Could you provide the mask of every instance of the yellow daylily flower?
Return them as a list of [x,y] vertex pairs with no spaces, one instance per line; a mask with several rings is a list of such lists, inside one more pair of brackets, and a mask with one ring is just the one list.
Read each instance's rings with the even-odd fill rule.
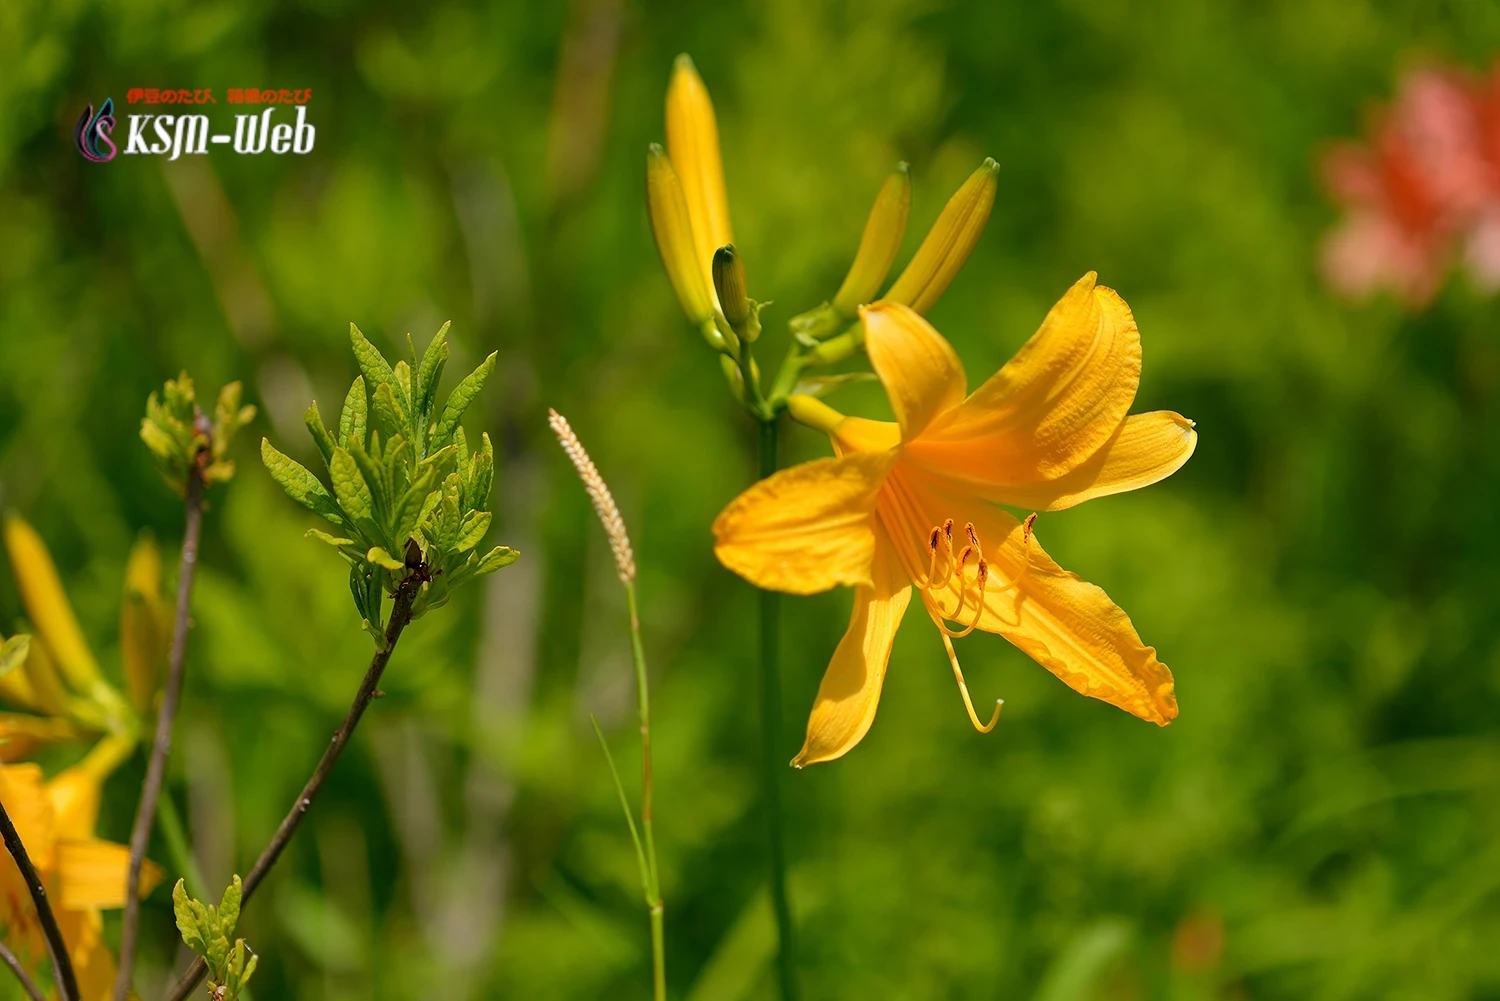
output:
[[1168,411],[1126,415],[1136,395],[1141,365],[1140,337],[1127,304],[1089,273],[1054,306],[1037,332],[999,372],[969,395],[963,366],[950,344],[909,306],[882,301],[861,310],[867,351],[897,417],[895,424],[845,416],[811,397],[791,397],[792,416],[829,434],[837,456],[792,467],[763,480],[732,501],[715,521],[716,553],[724,565],[762,588],[807,595],[843,585],[856,588],[853,616],[821,683],[796,767],[839,758],[858,743],[873,722],[894,638],[915,587],[930,618],[939,629],[970,718],[979,730],[987,730],[972,706],[951,640],[978,629],[1002,635],[1074,689],[1164,726],[1178,715],[1172,674],[1141,641],[1128,617],[1101,589],[1060,568],[1042,549],[1030,527],[995,503],[1052,511],[1159,481],[1183,466],[1197,444],[1192,422]]
[[[96,839],[93,833],[99,808],[100,784],[131,746],[128,742],[108,737],[80,763],[45,782],[39,765],[26,763],[0,766],[0,797],[43,880],[77,976],[83,1001],[105,1001],[112,996],[115,960],[103,938],[101,910],[124,905],[129,854],[126,846]],[[33,969],[50,969],[45,943],[28,889],[9,854],[0,861],[0,923],[7,942]],[[142,870],[143,896],[161,880],[161,869],[147,861]]]
[[36,715],[0,712],[0,760],[13,761],[26,756],[36,746],[78,736],[83,732],[133,732],[138,725],[137,713],[150,707],[167,653],[170,612],[161,595],[161,558],[154,541],[143,536],[132,549],[127,563],[120,627],[121,660],[130,696],[129,704],[105,678],[82,633],[47,547],[35,530],[17,514],[7,514],[4,524],[5,544],[33,634],[22,666],[0,678],[0,699]]

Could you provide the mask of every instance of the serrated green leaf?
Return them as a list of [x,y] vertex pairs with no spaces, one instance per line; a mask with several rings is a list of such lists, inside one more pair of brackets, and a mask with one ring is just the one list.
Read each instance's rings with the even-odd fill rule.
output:
[[228,940],[222,935],[216,935],[207,942],[207,952],[205,957],[213,979],[222,982],[224,977],[224,972],[230,946]]
[[419,471],[424,471],[430,469],[436,471],[441,478],[451,471],[456,460],[457,450],[455,445],[447,444],[442,448],[430,454],[418,464]]
[[[385,469],[355,441],[348,450],[371,494],[371,517],[374,524],[380,528],[381,534],[373,537],[378,540],[382,540],[390,509],[390,493],[385,477]],[[372,447],[378,451],[379,446],[378,434],[372,434]]]
[[462,475],[466,475],[469,459],[469,452],[466,434],[461,425],[454,429],[453,444],[456,451],[455,470]]
[[378,541],[382,534],[375,518],[375,503],[374,496],[355,459],[346,448],[337,448],[330,464],[330,474],[336,499],[352,526],[364,533],[367,538]]
[[487,378],[495,367],[497,353],[492,352],[478,367],[461,381],[449,395],[430,445],[439,448],[448,444],[466,409],[478,394]]
[[29,651],[31,638],[29,634],[16,634],[5,640],[4,644],[0,646],[0,678],[7,676],[24,662]]
[[425,516],[424,507],[430,495],[435,493],[434,489],[439,475],[435,469],[428,468],[420,473],[401,500],[395,519],[395,529],[397,540],[402,542],[416,532],[418,526]]
[[347,447],[350,440],[363,441],[366,433],[368,404],[364,376],[359,376],[354,380],[348,393],[341,413],[339,445]]
[[478,576],[496,571],[515,562],[519,557],[519,552],[506,546],[497,546],[481,557],[472,554],[462,567],[449,576],[449,588],[455,588]]
[[456,543],[462,527],[462,514],[460,506],[460,495],[462,487],[461,477],[455,472],[450,474],[444,481],[441,501],[437,509],[436,536],[435,541],[439,549],[445,552],[451,552],[457,548]]
[[188,904],[197,929],[206,945],[212,945],[214,923],[206,905],[196,899],[190,898]]
[[351,342],[357,363],[369,386],[372,390],[383,384],[395,384],[394,371],[381,352],[363,334],[355,324],[350,323]]
[[491,524],[492,516],[489,511],[472,511],[463,518],[458,536],[452,548],[456,551],[461,552],[471,549],[479,544]]
[[304,422],[310,433],[326,465],[330,462],[333,451],[337,444],[326,427],[322,418],[316,401],[313,402],[304,413]]
[[483,509],[487,504],[493,481],[494,467],[493,448],[488,434],[484,432],[480,450],[476,452],[471,460],[465,497],[466,505],[471,509]]
[[[398,501],[408,482],[408,461],[409,445],[406,437],[398,435],[388,443],[382,460],[385,479],[394,499]],[[397,506],[393,504],[393,510]]]
[[394,384],[400,396],[400,400],[404,403],[403,410],[408,409],[412,396],[412,375],[411,368],[407,361],[401,359],[394,367]]
[[294,460],[280,452],[263,437],[261,452],[263,463],[274,478],[291,498],[337,526],[348,527],[348,523],[329,492],[313,474]]
[[172,892],[174,915],[179,932],[185,945],[201,956],[206,950],[197,916],[192,907],[191,902],[186,892],[184,880],[179,879]]
[[226,889],[222,897],[218,912],[219,924],[223,934],[227,937],[232,937],[239,917],[242,894],[242,881],[236,873],[232,882]]
[[416,375],[414,416],[426,425],[430,420],[442,371],[451,351],[446,338],[452,321],[445,322],[426,348]]
[[409,430],[408,419],[405,410],[397,399],[391,385],[383,384],[377,387],[373,395],[373,419],[375,425],[389,437]]

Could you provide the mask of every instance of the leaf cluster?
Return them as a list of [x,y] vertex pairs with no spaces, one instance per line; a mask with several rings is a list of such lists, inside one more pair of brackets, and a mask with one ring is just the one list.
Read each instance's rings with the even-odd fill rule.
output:
[[494,454],[489,436],[483,433],[479,447],[471,451],[459,420],[495,367],[494,352],[456,386],[439,408],[437,387],[449,353],[445,323],[419,359],[408,337],[412,360],[391,365],[353,323],[350,340],[361,372],[347,394],[335,432],[326,426],[315,400],[303,417],[324,461],[329,485],[263,439],[261,458],[289,496],[335,526],[336,534],[313,529],[307,533],[336,548],[350,566],[350,589],[366,629],[383,643],[382,603],[414,572],[422,575],[421,591],[412,606],[413,619],[447,601],[453,589],[478,576],[504,567],[518,558],[516,551],[499,545],[482,555],[476,550],[493,518],[486,508],[494,474]]
[[164,477],[180,493],[184,491],[188,475],[197,467],[205,484],[228,481],[234,475],[235,465],[227,456],[233,440],[238,431],[255,417],[256,407],[241,404],[243,386],[238,380],[223,387],[218,396],[212,421],[198,408],[193,381],[185,371],[175,380],[168,380],[160,396],[154,392],[150,395],[140,431],[140,436],[154,456]]
[[185,946],[204,958],[207,965],[210,993],[219,1001],[236,1001],[252,976],[259,959],[247,946],[243,938],[233,939],[240,911],[243,884],[236,874],[217,907],[205,904],[188,896],[183,881],[179,879],[172,894],[176,923]]

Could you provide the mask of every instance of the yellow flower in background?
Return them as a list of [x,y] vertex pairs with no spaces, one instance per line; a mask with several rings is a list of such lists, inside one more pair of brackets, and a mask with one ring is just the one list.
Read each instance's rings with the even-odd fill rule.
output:
[[1038,331],[1000,371],[969,395],[963,366],[948,342],[909,306],[882,302],[861,310],[867,351],[898,419],[896,424],[843,416],[812,397],[791,397],[792,416],[829,434],[837,456],[786,469],[753,486],[728,505],[715,522],[716,554],[725,565],[761,588],[808,595],[842,585],[856,588],[853,618],[828,667],[809,720],[805,745],[792,764],[799,766],[839,758],[859,742],[873,722],[894,638],[915,586],[945,645],[970,718],[978,729],[988,730],[972,707],[951,640],[977,629],[1000,634],[1076,690],[1164,726],[1178,714],[1171,673],[1141,641],[1128,617],[1101,589],[1056,566],[1024,522],[995,504],[1050,511],[1161,481],[1184,464],[1197,444],[1192,422],[1166,411],[1126,416],[1137,391],[1141,362],[1139,334],[1126,302],[1090,274],[1079,281],[1051,310]]
[[137,733],[138,714],[147,710],[156,690],[166,653],[168,612],[161,595],[161,563],[158,549],[148,538],[137,541],[127,564],[120,628],[122,666],[130,697],[129,702],[106,680],[81,631],[48,550],[35,529],[14,513],[5,517],[4,538],[12,569],[33,634],[22,666],[0,677],[0,699],[26,712],[0,712],[0,760],[13,761],[26,757],[40,745],[101,733]]
[[[100,742],[83,761],[45,782],[39,765],[25,763],[0,766],[0,797],[46,887],[76,973],[84,1001],[103,1001],[111,996],[116,964],[103,936],[101,910],[124,906],[129,854],[128,847],[94,838],[102,781],[130,751],[134,742],[113,736]],[[8,944],[35,970],[50,969],[44,940],[29,892],[14,862],[7,853],[0,861],[0,927]],[[160,881],[161,870],[147,861],[142,870],[143,896]]]
[[[670,281],[687,316],[716,348],[725,351],[730,324],[723,318],[712,274],[715,251],[734,243],[717,122],[711,98],[690,56],[677,57],[665,97],[666,148],[652,143],[647,157],[647,202],[652,231]],[[988,157],[949,201],[913,257],[884,298],[906,304],[923,313],[932,306],[966,262],[988,220],[996,196],[998,164]],[[855,259],[837,294],[829,303],[792,323],[804,333],[821,337],[833,331],[839,319],[852,317],[860,304],[873,300],[892,266],[906,228],[911,196],[908,167],[902,162],[888,178],[873,206]]]

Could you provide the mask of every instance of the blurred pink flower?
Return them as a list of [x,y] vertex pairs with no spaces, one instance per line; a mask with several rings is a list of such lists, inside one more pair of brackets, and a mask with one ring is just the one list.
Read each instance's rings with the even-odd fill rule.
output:
[[1339,143],[1325,155],[1320,168],[1329,191],[1346,209],[1345,219],[1327,236],[1321,261],[1328,283],[1344,294],[1361,298],[1385,287],[1416,308],[1426,305],[1437,291],[1451,262],[1460,254],[1477,286],[1489,293],[1500,289],[1500,68],[1483,77],[1444,67],[1415,71],[1403,81],[1393,104],[1374,113],[1367,143]]

